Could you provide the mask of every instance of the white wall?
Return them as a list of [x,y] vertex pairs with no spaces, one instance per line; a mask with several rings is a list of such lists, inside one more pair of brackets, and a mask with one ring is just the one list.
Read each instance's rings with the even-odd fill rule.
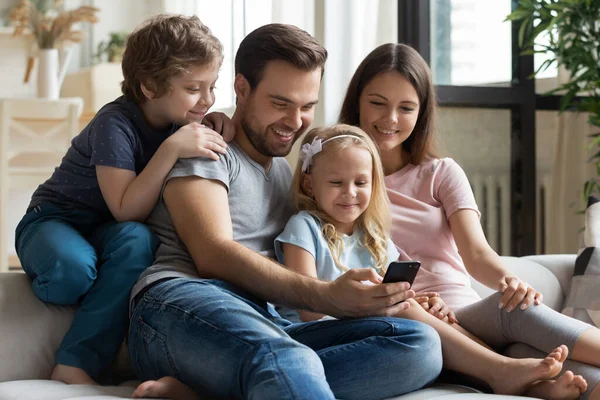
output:
[[[16,3],[16,1],[14,0],[0,0],[0,20],[2,20],[2,22],[6,21],[8,17],[8,13],[12,6],[12,5]],[[4,26],[1,22],[0,26]]]
[[89,4],[100,9],[98,16],[101,22],[90,25],[88,39],[84,46],[86,51],[85,56],[81,61],[81,67],[89,66],[91,61],[91,57],[95,54],[99,43],[108,40],[109,33],[121,31],[131,32],[135,27],[145,20],[148,16],[152,14],[154,4],[156,0],[131,1],[115,0],[89,0]]

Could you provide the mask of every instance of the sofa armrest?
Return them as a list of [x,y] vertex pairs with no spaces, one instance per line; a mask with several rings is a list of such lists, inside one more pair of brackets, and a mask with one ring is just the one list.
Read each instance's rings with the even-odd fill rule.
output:
[[61,307],[43,303],[34,294],[31,288],[31,282],[25,274],[17,272],[13,273],[0,273],[0,382],[27,379],[49,379],[55,360],[55,353],[70,325],[75,311],[74,307]]
[[[569,277],[573,272],[575,256],[567,255],[549,255],[545,256],[519,257],[513,257],[503,256],[501,258],[505,266],[514,273],[544,295],[544,303],[555,310],[560,312],[563,308],[565,297],[565,286]],[[485,297],[495,292],[472,279],[471,283],[474,289],[478,292],[480,296]]]
[[527,256],[523,258],[533,261],[545,267],[553,273],[558,279],[564,294],[566,297],[569,292],[574,271],[576,256],[576,254],[550,254],[546,255],[541,255]]

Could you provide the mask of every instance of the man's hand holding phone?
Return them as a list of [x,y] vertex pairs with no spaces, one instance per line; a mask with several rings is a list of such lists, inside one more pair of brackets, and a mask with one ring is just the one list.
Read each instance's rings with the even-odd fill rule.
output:
[[[338,317],[396,316],[400,311],[407,309],[409,305],[404,300],[414,297],[415,293],[407,282],[397,282],[381,285],[382,277],[372,268],[358,268],[349,270],[333,281],[325,283],[326,289],[321,307],[318,311],[330,315]],[[376,284],[370,285],[362,282],[369,281]]]

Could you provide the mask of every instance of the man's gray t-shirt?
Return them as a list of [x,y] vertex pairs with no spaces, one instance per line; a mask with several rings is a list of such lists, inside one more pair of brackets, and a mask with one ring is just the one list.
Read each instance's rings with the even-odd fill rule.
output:
[[[221,182],[227,189],[229,207],[233,231],[233,240],[267,257],[274,258],[274,239],[278,236],[293,213],[290,191],[291,181],[291,168],[284,158],[274,158],[270,168],[267,172],[262,166],[250,158],[236,143],[232,141],[227,148],[227,152],[216,161],[205,158],[181,159],[177,162],[167,177],[165,183],[171,179],[179,177],[196,176]],[[161,242],[156,254],[155,262],[139,278],[131,293],[132,299],[145,287],[160,279],[174,277],[198,277],[198,273],[186,247],[176,232],[162,196],[157,205],[146,222],[158,236]],[[221,268],[229,268],[224,264]]]

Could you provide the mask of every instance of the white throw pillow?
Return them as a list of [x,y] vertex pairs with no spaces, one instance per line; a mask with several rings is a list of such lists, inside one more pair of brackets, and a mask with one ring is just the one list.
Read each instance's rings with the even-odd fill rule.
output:
[[585,224],[584,241],[583,246],[578,255],[576,262],[570,290],[565,303],[563,313],[574,318],[578,319],[596,326],[600,326],[600,199],[590,195],[585,215]]
[[62,307],[44,303],[35,296],[31,288],[31,280],[23,273],[11,272],[0,274],[0,382],[28,379],[48,379],[55,364],[55,353],[70,325],[75,311],[75,307]]

